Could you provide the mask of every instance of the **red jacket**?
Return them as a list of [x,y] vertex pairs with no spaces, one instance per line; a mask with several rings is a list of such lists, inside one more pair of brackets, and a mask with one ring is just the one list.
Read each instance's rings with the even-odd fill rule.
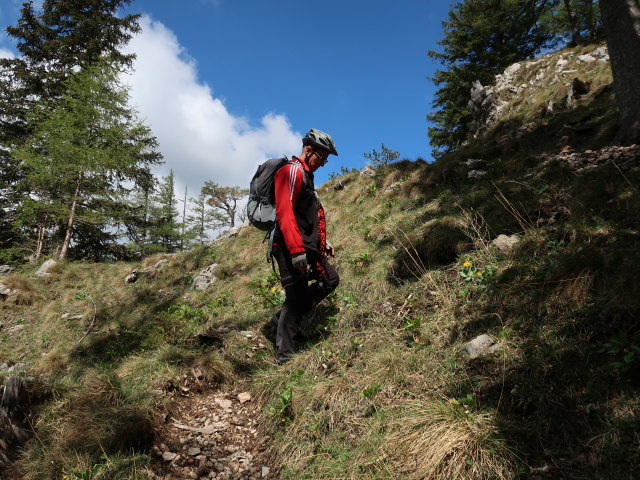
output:
[[[291,255],[309,250],[324,254],[326,242],[326,227],[324,211],[314,191],[313,176],[306,163],[297,157],[292,157],[292,163],[288,163],[277,171],[274,178],[276,213],[277,223],[286,247]],[[306,171],[307,185],[304,185]]]

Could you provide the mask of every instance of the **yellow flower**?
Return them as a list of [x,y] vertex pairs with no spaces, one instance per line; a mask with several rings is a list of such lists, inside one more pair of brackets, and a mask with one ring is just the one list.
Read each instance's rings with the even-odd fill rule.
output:
[[467,262],[464,262],[463,267],[470,267],[472,264],[473,263],[469,261],[465,261]]
[[480,276],[481,278],[482,274],[481,272],[477,272],[476,274],[479,278]]

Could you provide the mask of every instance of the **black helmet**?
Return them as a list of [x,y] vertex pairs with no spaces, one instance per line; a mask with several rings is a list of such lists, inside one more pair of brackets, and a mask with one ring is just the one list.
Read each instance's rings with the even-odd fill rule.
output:
[[336,151],[335,145],[331,136],[324,132],[315,129],[311,129],[305,136],[303,139],[303,146],[309,146],[321,148],[327,150],[331,154],[338,156],[337,149]]

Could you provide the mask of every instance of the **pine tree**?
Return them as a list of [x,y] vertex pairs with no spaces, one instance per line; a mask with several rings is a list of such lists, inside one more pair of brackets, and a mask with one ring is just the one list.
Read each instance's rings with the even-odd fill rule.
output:
[[429,51],[428,55],[445,67],[437,71],[432,79],[439,89],[436,93],[433,105],[436,110],[426,118],[434,125],[429,128],[430,144],[435,147],[434,155],[438,156],[456,148],[469,138],[472,128],[472,119],[468,106],[472,82],[478,80],[484,85],[491,83],[496,75],[515,62],[532,57],[551,40],[551,35],[540,27],[540,17],[550,5],[546,0],[466,0],[455,3],[450,11],[448,20],[443,23],[444,38],[438,42],[443,48],[441,52]]
[[181,224],[177,221],[179,214],[177,208],[177,201],[175,195],[175,178],[174,171],[170,170],[169,176],[161,178],[156,193],[152,197],[152,205],[150,209],[150,228],[149,233],[150,245],[151,251],[175,252],[179,247],[181,240]]
[[[32,197],[49,205],[48,220],[54,225],[62,225],[63,239],[60,249],[60,259],[67,256],[76,225],[81,224],[94,235],[104,231],[105,225],[119,222],[123,204],[119,194],[126,190],[123,185],[149,182],[149,165],[159,163],[161,156],[156,150],[157,142],[148,129],[136,118],[136,114],[128,106],[128,92],[119,85],[116,69],[109,62],[86,67],[65,82],[67,92],[51,112],[41,106],[33,112],[34,131],[23,147],[15,150],[15,157],[27,167],[24,182]],[[33,218],[34,225],[41,223],[41,218]],[[112,237],[104,232],[105,240]],[[98,248],[105,246],[98,241]]]
[[156,180],[154,177],[150,177],[149,181],[139,185],[129,194],[126,203],[125,214],[121,220],[121,225],[124,231],[123,237],[127,238],[130,241],[126,245],[127,256],[139,259],[149,254],[150,234],[152,223],[151,215],[152,201],[151,197],[155,186]]
[[597,0],[556,0],[551,2],[547,11],[541,19],[543,28],[547,29],[560,45],[565,45],[570,47],[603,41],[604,35]]
[[[132,0],[44,0],[41,10],[36,10],[32,1],[24,2],[17,25],[7,28],[8,34],[15,39],[21,56],[13,59],[0,59],[0,176],[0,189],[7,204],[17,208],[9,209],[9,216],[4,213],[0,219],[0,249],[25,242],[24,235],[32,229],[16,225],[19,220],[17,213],[25,202],[29,202],[28,192],[22,190],[27,166],[18,161],[10,152],[24,144],[25,138],[36,129],[32,121],[37,121],[31,113],[35,109],[54,109],[66,92],[66,79],[79,71],[82,67],[96,63],[100,59],[108,62],[118,69],[124,69],[131,66],[135,56],[122,54],[121,49],[140,28],[138,24],[139,15],[117,16],[118,10]],[[6,206],[0,201],[0,212]]]
[[208,206],[206,199],[206,193],[202,190],[197,198],[191,198],[191,213],[187,218],[187,222],[190,226],[188,233],[189,237],[193,239],[198,245],[203,245],[209,241],[209,232],[216,228],[217,222],[212,210]]

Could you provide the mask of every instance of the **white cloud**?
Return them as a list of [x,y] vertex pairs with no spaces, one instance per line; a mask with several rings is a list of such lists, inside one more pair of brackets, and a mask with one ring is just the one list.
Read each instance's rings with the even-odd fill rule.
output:
[[16,56],[9,50],[4,48],[0,48],[0,58],[13,58]]
[[128,50],[137,53],[135,72],[124,80],[131,85],[131,102],[158,138],[165,162],[160,172],[164,175],[173,167],[176,177],[176,192],[184,192],[184,184],[189,185],[190,196],[195,196],[204,180],[212,180],[224,185],[247,186],[258,164],[265,159],[276,155],[298,153],[301,135],[293,131],[285,116],[270,114],[263,117],[259,125],[252,125],[244,118],[232,115],[219,98],[215,98],[210,87],[198,79],[195,60],[188,58],[174,34],[161,23],[144,16],[140,23],[144,30],[129,43]]

